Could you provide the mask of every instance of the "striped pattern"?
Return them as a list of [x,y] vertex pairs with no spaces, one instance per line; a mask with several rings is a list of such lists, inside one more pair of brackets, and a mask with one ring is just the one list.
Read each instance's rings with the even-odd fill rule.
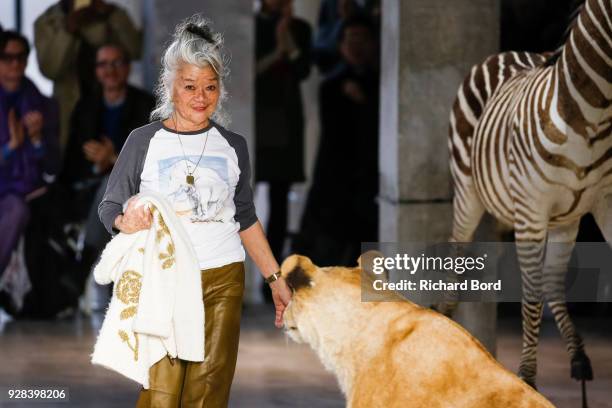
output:
[[[528,382],[535,385],[538,335],[542,311],[542,292],[546,293],[558,326],[573,360],[584,355],[582,341],[575,331],[562,298],[552,296],[563,292],[563,280],[576,237],[580,218],[588,212],[592,212],[607,241],[612,243],[612,228],[607,226],[612,219],[612,207],[598,204],[612,192],[612,0],[587,0],[573,24],[563,49],[549,61],[545,55],[512,52],[495,55],[473,68],[461,86],[450,116],[449,148],[451,156],[451,171],[454,184],[454,216],[451,242],[470,242],[483,214],[486,210],[502,223],[514,229],[523,283],[523,350],[519,374]],[[546,245],[555,242],[563,245]]]

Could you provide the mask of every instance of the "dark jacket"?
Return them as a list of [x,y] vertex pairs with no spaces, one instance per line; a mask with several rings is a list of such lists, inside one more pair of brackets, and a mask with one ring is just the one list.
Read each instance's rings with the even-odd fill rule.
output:
[[[303,227],[308,224],[315,223],[325,230],[327,234],[342,239],[365,242],[377,240],[378,218],[378,207],[375,200],[379,190],[378,175],[378,102],[379,82],[378,75],[375,71],[359,73],[346,66],[339,66],[337,71],[321,84],[319,97],[321,132],[321,136],[315,163],[312,185],[308,195],[302,223]],[[366,103],[356,103],[345,94],[344,89],[346,81],[353,81],[359,86],[366,98]]]
[[[84,143],[90,140],[101,140],[102,135],[104,104],[102,95],[98,93],[93,95],[84,97],[77,103],[71,119],[71,128],[61,180],[68,185],[80,181],[86,181],[93,178],[97,178],[101,175],[94,174],[92,163],[87,160],[82,150]],[[148,123],[150,114],[155,104],[154,98],[148,93],[129,85],[120,121],[120,132],[121,138],[124,142],[132,130]],[[117,155],[123,144],[115,147]]]
[[[311,27],[304,21],[294,17],[290,26],[292,37],[301,53],[295,60],[283,59],[256,76],[255,95],[256,150],[256,181],[304,181],[304,125],[303,108],[300,84],[310,74]],[[256,56],[258,60],[276,50],[276,28],[279,17],[260,14],[256,18]]]

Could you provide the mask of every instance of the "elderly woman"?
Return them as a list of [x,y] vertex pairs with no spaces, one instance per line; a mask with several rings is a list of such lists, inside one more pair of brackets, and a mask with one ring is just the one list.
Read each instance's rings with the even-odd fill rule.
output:
[[249,156],[245,139],[221,126],[224,116],[220,106],[226,95],[224,84],[226,74],[221,35],[212,32],[201,17],[195,16],[178,25],[172,42],[165,51],[162,61],[163,67],[157,92],[158,104],[151,117],[158,120],[131,132],[111,173],[104,198],[99,207],[99,216],[110,233],[131,233],[151,227],[151,216],[130,200],[124,213],[122,205],[140,191],[151,190],[163,193],[173,206],[189,236],[197,254],[201,272],[205,313],[205,361],[200,363],[164,358],[150,368],[150,390],[141,389],[137,407],[160,406],[169,407],[188,406],[227,407],[237,355],[242,298],[244,287],[244,246],[272,288],[276,309],[276,325],[281,328],[283,311],[291,296],[291,292],[279,272],[279,266],[271,251],[255,212],[251,187]]

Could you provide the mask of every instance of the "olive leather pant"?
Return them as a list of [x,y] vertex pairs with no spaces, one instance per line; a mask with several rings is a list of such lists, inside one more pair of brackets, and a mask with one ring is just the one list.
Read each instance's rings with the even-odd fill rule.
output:
[[201,362],[193,362],[167,356],[155,364],[150,369],[149,389],[141,389],[136,408],[224,408],[228,406],[229,395],[236,364],[240,330],[240,321],[245,277],[244,262],[237,262],[217,268],[202,270],[201,277],[205,311],[205,360]]

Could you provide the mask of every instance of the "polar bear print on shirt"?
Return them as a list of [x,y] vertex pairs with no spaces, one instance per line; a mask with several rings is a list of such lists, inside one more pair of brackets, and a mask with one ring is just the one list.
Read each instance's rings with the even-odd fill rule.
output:
[[[227,206],[227,201],[230,197],[230,187],[227,181],[227,169],[224,159],[222,164],[217,160],[208,160],[205,156],[193,173],[194,185],[186,183],[187,169],[184,159],[176,160],[168,159],[164,160],[165,167],[160,162],[160,183],[167,183],[165,190],[170,192],[168,197],[177,215],[190,217],[190,222],[223,222],[228,221],[232,212]],[[190,163],[190,169],[194,168],[195,162]]]

